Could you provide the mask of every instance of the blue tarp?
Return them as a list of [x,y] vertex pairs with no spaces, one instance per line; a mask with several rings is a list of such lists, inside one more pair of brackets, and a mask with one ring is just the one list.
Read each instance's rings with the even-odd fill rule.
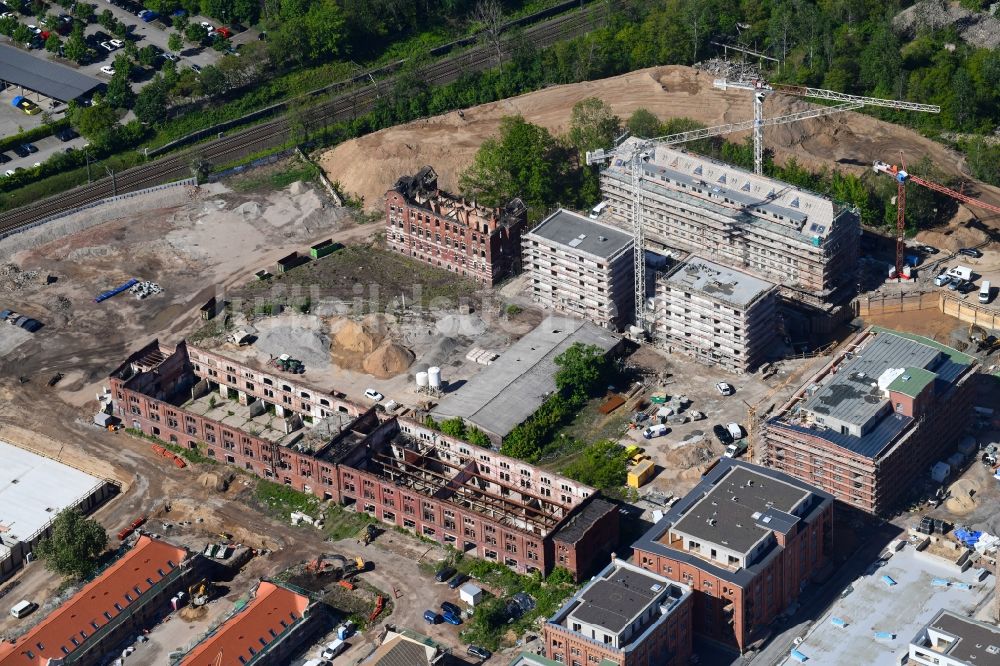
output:
[[835,626],[842,627],[846,627],[847,623],[842,619],[838,617],[831,617],[831,623]]
[[970,548],[977,543],[984,532],[978,531],[970,531],[962,529],[956,529],[954,533],[956,538],[964,545]]
[[878,631],[880,632],[874,632],[875,639],[888,639],[890,640],[895,638],[895,634],[891,632]]
[[949,580],[945,579],[936,578],[932,580],[932,586],[946,587],[950,585]]
[[808,660],[808,657],[796,649],[793,649],[790,654],[791,657],[800,663],[803,663]]
[[959,589],[966,590],[971,590],[972,588],[971,584],[965,583],[955,583],[954,586],[955,587]]
[[94,299],[97,304],[112,297],[128,289],[139,282],[139,280],[134,278],[124,284],[112,290],[106,291],[99,295]]
[[896,581],[889,576],[888,575],[884,575],[880,578],[886,585],[890,587],[896,585]]

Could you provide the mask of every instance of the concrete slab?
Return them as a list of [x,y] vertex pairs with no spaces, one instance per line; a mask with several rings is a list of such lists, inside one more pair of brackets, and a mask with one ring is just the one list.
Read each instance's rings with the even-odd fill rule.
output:
[[[993,580],[988,578],[985,583],[975,581],[971,569],[959,575],[956,568],[914,551],[910,544],[893,556],[884,567],[875,570],[874,574],[862,576],[853,582],[854,592],[839,600],[818,619],[797,649],[808,657],[810,664],[824,665],[847,664],[865,664],[871,666],[896,666],[908,647],[909,640],[941,609],[945,608],[962,615],[971,615],[988,596],[993,587]],[[889,587],[882,580],[883,575],[891,577],[897,584]],[[946,587],[933,584],[936,579],[947,579],[951,584]],[[953,584],[961,582],[971,585],[971,590],[959,589]],[[799,663],[787,655],[782,664],[788,666]],[[847,624],[843,627],[834,625],[831,618],[840,618]],[[894,638],[875,636],[882,632],[893,634]]]

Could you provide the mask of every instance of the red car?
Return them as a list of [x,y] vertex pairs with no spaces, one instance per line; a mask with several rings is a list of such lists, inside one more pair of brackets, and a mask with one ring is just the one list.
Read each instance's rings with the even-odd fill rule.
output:
[[220,27],[216,29],[216,34],[226,39],[231,38],[233,34],[231,30],[226,27]]

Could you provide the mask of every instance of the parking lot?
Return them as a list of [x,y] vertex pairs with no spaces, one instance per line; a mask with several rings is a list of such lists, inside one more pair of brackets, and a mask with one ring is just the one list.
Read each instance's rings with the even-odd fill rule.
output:
[[[961,615],[972,614],[988,598],[994,583],[991,577],[980,583],[971,569],[963,572],[930,555],[916,552],[909,543],[901,551],[894,554],[882,568],[870,569],[851,584],[853,591],[843,596],[823,615],[818,619],[797,648],[813,664],[868,664],[872,666],[896,666],[908,648],[908,642],[940,609],[947,608]],[[896,584],[890,587],[882,579],[888,575]],[[798,662],[789,656],[783,663],[789,666]],[[844,627],[833,624],[833,617],[843,621]],[[958,585],[968,585],[971,589],[963,589]]]

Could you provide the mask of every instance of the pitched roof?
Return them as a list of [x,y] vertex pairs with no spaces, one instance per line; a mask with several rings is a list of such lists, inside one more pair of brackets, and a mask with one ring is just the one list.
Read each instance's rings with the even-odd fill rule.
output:
[[443,653],[443,647],[432,639],[409,629],[402,628],[388,632],[383,642],[364,663],[370,666],[428,666],[436,661]]
[[223,654],[222,666],[238,666],[251,660],[254,655],[265,650],[270,643],[301,620],[310,603],[310,598],[266,581],[262,581],[257,588],[253,599],[221,625],[215,633],[200,643],[180,662],[179,666],[217,666],[219,654]]
[[43,666],[50,659],[61,659],[85,644],[88,638],[118,615],[129,610],[129,606],[140,602],[145,594],[187,558],[187,550],[143,535],[128,552],[30,631],[12,644],[5,642],[0,645],[0,666]]

